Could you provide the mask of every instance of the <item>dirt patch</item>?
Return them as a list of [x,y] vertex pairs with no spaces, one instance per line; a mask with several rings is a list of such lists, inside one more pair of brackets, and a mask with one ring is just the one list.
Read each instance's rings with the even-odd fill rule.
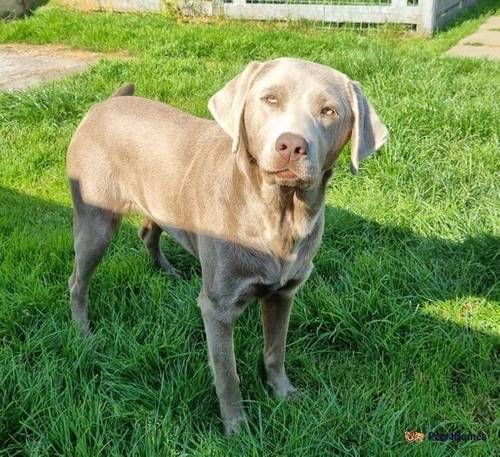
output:
[[55,79],[67,75],[83,71],[90,65],[104,57],[113,58],[124,58],[124,55],[115,54],[111,55],[73,49],[60,45],[39,45],[7,44],[0,46],[0,90],[13,90],[22,89],[39,84],[41,82]]

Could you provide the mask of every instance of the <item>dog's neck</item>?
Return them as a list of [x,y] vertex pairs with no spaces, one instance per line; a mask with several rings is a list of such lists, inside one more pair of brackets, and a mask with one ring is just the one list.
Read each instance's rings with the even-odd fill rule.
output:
[[317,220],[318,210],[322,205],[322,201],[319,205],[309,196],[307,192],[297,189],[272,185],[274,186],[265,186],[262,190],[262,197],[265,207],[262,217],[266,231],[266,239],[272,252],[286,259],[294,254],[297,244],[311,233]]
[[316,186],[305,189],[298,187],[289,187],[266,183],[256,165],[250,172],[253,176],[247,184],[253,188],[254,197],[259,203],[251,206],[252,217],[260,228],[260,239],[265,245],[266,250],[285,260],[290,260],[294,258],[301,241],[308,237],[320,222],[324,204],[324,195],[327,182],[331,174],[331,170],[324,171],[322,179]]

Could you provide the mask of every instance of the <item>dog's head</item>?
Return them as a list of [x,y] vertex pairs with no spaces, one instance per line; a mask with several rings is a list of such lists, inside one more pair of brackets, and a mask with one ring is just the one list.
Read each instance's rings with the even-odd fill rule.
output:
[[233,152],[247,154],[256,162],[266,182],[282,185],[306,187],[313,186],[321,179],[323,172],[333,166],[343,146],[351,139],[351,169],[356,174],[360,160],[367,157],[384,144],[388,135],[386,128],[356,82],[352,81],[345,75],[326,66],[293,58],[282,58],[262,63],[251,62],[241,74],[236,77],[210,99],[209,110],[220,127],[232,138]]

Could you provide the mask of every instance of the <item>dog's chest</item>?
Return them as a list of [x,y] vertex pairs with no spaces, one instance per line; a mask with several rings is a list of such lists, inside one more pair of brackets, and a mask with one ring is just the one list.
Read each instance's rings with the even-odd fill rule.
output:
[[292,228],[278,232],[274,231],[274,238],[270,237],[269,239],[274,241],[267,246],[272,246],[271,253],[274,268],[268,278],[268,283],[283,287],[289,282],[308,275],[313,258],[319,245],[323,227],[322,212],[315,219],[308,224],[294,224]]
[[262,230],[256,243],[261,243],[263,251],[267,252],[281,260],[281,275],[287,275],[289,271],[294,269],[295,265],[300,262],[300,255],[305,255],[308,248],[307,243],[309,237],[316,227],[317,217],[310,219],[303,217],[296,217],[292,211],[287,211],[278,218],[263,218],[262,223]]
[[245,275],[237,279],[233,277],[226,282],[225,293],[232,297],[229,301],[238,305],[242,309],[255,298],[260,299],[282,290],[287,290],[291,292],[300,286],[307,278],[312,268],[312,262],[306,258],[298,259],[293,262],[283,262],[278,259],[272,259],[267,258],[260,268],[253,269],[253,271],[247,271]]
[[319,243],[319,239],[318,234],[313,233],[310,238],[302,242],[295,251],[291,253],[285,258],[272,255],[260,254],[260,262],[256,263],[254,270],[249,276],[253,278],[252,284],[257,297],[264,296],[283,288],[288,288],[301,283],[308,277],[312,268],[312,261]]

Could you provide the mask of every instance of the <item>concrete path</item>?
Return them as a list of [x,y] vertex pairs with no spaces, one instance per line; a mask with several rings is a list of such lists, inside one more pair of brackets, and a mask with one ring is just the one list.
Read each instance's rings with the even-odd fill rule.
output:
[[10,90],[23,89],[38,84],[43,81],[51,80],[69,74],[85,70],[90,64],[96,62],[102,55],[90,52],[73,50],[60,46],[8,44],[10,45],[0,45],[0,90]]
[[459,57],[474,57],[491,59],[496,60],[500,60],[500,16],[494,16],[489,18],[486,22],[481,25],[477,31],[461,40],[452,48],[447,51],[447,55]]

